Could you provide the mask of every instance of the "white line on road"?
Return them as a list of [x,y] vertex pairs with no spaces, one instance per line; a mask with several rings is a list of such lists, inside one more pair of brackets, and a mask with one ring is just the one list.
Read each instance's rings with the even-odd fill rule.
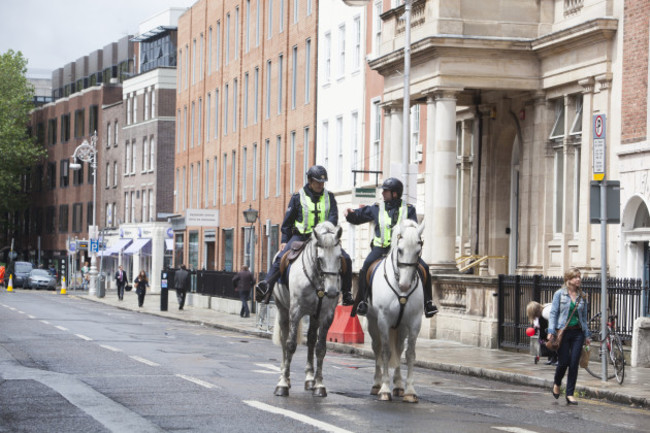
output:
[[27,314],[23,311],[18,311],[19,314],[24,314],[22,315]]
[[68,329],[62,326],[54,326],[58,329],[62,331],[68,331]]
[[92,341],[92,338],[86,336],[81,334],[74,334],[78,337],[87,341]]
[[219,387],[215,385],[205,381],[189,376],[188,376],[181,374],[176,374],[176,376],[183,379],[191,382],[209,389],[216,388],[214,387],[218,388]]
[[155,367],[160,366],[160,365],[154,362],[138,356],[133,355],[129,357],[137,361],[153,367]]
[[259,367],[265,368],[273,371],[274,372],[280,372],[280,368],[277,366],[273,364],[263,363],[256,363],[255,365]]
[[45,320],[41,320],[41,323],[48,325],[50,325],[50,324],[49,322]]
[[17,311],[18,310],[14,307],[8,307],[9,309],[13,311]]
[[536,431],[530,430],[525,429],[517,427],[498,427],[494,426],[491,428],[498,430],[504,431],[512,433],[537,433]]
[[114,352],[121,352],[122,350],[118,348],[113,347],[108,345],[100,345],[100,347],[107,349]]
[[243,401],[248,405],[264,411],[281,415],[315,427],[325,431],[336,433],[352,433],[351,431],[343,429],[328,423],[320,421],[299,413],[275,407],[258,401]]
[[253,372],[263,374],[273,374],[273,375],[277,374],[277,372],[268,370],[253,370]]
[[32,315],[28,315],[29,318],[31,319],[35,319],[36,317]]

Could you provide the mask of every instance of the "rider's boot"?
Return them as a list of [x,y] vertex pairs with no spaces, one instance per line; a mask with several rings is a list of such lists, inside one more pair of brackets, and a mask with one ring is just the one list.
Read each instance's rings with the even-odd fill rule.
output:
[[359,298],[362,300],[358,304],[356,308],[356,314],[363,316],[367,315],[368,307],[366,297],[366,291],[365,272],[360,273],[358,282]]
[[343,291],[342,294],[342,305],[345,306],[349,306],[354,304],[354,301],[352,295],[350,291]]
[[272,293],[274,285],[280,275],[280,272],[275,272],[269,276],[264,280],[260,281],[255,287],[256,295],[256,299],[264,304],[268,304]]
[[438,313],[438,309],[434,303],[433,305],[432,298],[432,284],[430,275],[425,275],[423,279],[424,281],[423,287],[424,295],[424,311],[425,317],[430,318],[434,316],[434,315]]
[[354,304],[354,300],[351,293],[352,279],[351,265],[351,261],[347,263],[346,270],[342,276],[342,289],[341,287],[342,295],[342,306],[349,306]]

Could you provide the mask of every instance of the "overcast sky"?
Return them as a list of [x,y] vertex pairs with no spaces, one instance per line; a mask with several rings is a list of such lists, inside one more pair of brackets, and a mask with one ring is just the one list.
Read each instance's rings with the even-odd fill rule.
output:
[[28,60],[29,71],[44,70],[51,71],[118,40],[122,37],[131,34],[137,34],[140,23],[170,7],[189,7],[197,0],[111,0],[107,1],[87,0],[0,0],[0,53],[4,54],[10,49],[21,51]]

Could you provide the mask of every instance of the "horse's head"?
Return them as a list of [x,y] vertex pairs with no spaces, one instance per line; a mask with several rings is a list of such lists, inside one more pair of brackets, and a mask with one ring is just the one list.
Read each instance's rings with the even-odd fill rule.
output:
[[341,284],[341,264],[342,258],[340,241],[342,233],[342,228],[327,221],[317,225],[312,232],[314,255],[316,259],[316,266],[317,272],[323,283],[323,289],[327,297],[332,298],[338,298]]
[[405,220],[395,227],[393,229],[391,245],[391,254],[393,267],[396,271],[396,279],[398,283],[399,290],[403,292],[408,292],[417,276],[417,267],[421,253],[423,243],[421,236],[424,229],[424,223],[420,225],[411,220]]

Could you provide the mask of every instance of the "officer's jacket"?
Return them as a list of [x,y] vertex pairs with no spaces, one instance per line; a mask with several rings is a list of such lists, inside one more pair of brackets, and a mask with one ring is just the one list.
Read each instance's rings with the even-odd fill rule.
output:
[[[296,221],[303,221],[303,214],[302,205],[300,199],[300,193],[294,193],[291,198],[281,228],[282,235],[281,239],[281,243],[287,243],[294,234],[298,234],[296,227]],[[334,194],[325,190],[329,195],[329,212],[327,218],[335,227],[338,223],[338,212],[337,203]],[[312,202],[317,203],[320,199],[321,195],[315,195],[313,191],[306,184],[303,189],[308,199],[312,199]],[[314,226],[321,222],[316,218]]]
[[[383,233],[380,233],[380,225],[379,220],[380,206],[378,202],[370,206],[366,206],[356,209],[347,215],[346,220],[353,225],[358,225],[372,221],[375,223],[375,238],[382,238]],[[402,199],[385,202],[385,208],[393,223],[391,227],[396,223],[399,215],[400,208],[402,205]],[[416,222],[417,224],[417,213],[415,207],[407,203],[407,218]]]

